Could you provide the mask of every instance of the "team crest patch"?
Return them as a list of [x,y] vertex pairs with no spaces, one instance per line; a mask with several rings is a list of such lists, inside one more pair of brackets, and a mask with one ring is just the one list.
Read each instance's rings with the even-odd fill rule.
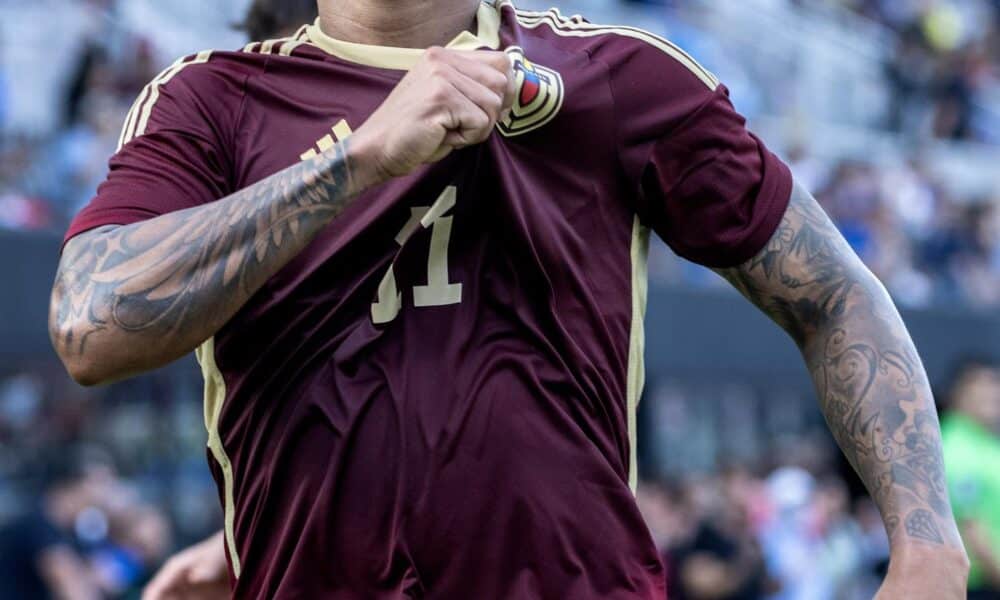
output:
[[564,97],[564,86],[560,74],[554,70],[529,61],[524,55],[520,47],[510,47],[505,51],[512,58],[517,92],[509,117],[497,123],[497,127],[501,134],[508,137],[523,134],[543,126],[552,120],[560,110]]

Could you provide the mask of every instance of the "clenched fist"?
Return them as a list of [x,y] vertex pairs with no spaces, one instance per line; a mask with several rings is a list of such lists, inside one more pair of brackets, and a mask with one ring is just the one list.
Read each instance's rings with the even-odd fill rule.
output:
[[487,139],[496,123],[512,105],[515,91],[511,60],[501,51],[460,51],[433,47],[425,51],[418,63],[407,73],[382,104],[351,137],[350,146],[356,161],[354,167],[373,171],[372,179],[379,181],[408,174],[421,165],[438,161],[455,149],[480,143]]

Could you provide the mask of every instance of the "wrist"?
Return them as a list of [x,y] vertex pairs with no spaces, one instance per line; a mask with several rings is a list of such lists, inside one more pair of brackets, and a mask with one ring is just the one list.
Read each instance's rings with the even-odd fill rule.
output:
[[342,155],[346,163],[347,171],[351,186],[358,193],[393,178],[382,165],[380,145],[377,140],[372,140],[360,130],[341,142]]
[[890,562],[890,569],[904,571],[925,571],[929,569],[937,573],[958,577],[967,578],[970,566],[968,556],[963,546],[940,545],[936,546],[918,542],[894,544],[891,549]]

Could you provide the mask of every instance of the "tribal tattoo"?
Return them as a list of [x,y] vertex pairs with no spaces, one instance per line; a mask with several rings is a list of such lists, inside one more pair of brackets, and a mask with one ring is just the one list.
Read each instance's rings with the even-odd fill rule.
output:
[[902,536],[932,544],[960,546],[946,488],[938,419],[925,372],[907,331],[884,287],[863,265],[816,201],[804,190],[797,186],[783,221],[765,249],[743,266],[718,272],[788,332],[802,350],[818,393],[821,409],[838,444],[864,482],[879,507],[891,540],[906,541]]
[[120,365],[112,372],[83,378],[104,381],[106,374],[118,377],[159,366],[182,356],[210,337],[277,271],[300,252],[316,234],[349,205],[351,200],[360,190],[351,177],[346,141],[313,158],[294,165],[221,200],[126,226],[102,227],[77,236],[66,244],[57,273],[50,308],[50,334],[56,350],[68,366],[83,364],[87,352],[101,356],[104,363]]

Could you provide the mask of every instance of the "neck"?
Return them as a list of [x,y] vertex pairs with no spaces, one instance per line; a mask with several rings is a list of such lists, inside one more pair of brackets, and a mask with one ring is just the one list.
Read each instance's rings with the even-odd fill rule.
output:
[[349,42],[372,45],[408,48],[425,48],[436,45],[445,45],[462,31],[473,28],[479,0],[318,0],[321,31],[334,38]]

